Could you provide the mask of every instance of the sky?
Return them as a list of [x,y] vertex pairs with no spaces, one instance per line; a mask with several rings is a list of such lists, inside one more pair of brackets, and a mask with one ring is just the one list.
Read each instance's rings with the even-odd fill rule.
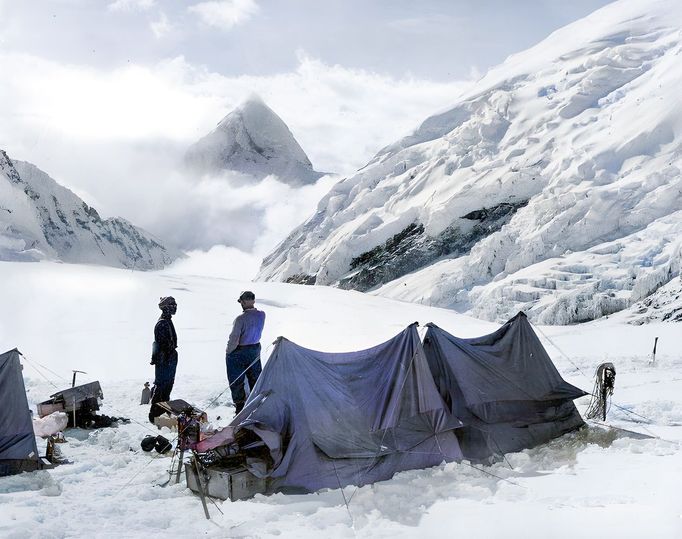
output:
[[214,127],[222,117],[255,91],[283,118],[317,169],[347,175],[365,164],[379,149],[408,133],[431,114],[448,107],[476,79],[511,54],[535,44],[553,31],[609,3],[603,0],[451,0],[382,0],[272,0],[60,0],[44,1],[0,0],[0,147],[13,158],[30,161],[84,198],[105,216],[120,215],[185,249],[208,249],[217,242],[262,256],[311,211],[334,180],[326,177],[316,186],[300,193],[271,180],[248,189],[235,190],[228,180],[188,178],[177,170],[187,147]]

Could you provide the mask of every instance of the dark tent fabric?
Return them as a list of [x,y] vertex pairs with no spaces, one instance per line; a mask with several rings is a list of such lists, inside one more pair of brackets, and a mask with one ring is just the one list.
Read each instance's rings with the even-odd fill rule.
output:
[[199,444],[199,452],[229,444],[247,429],[267,445],[269,459],[247,459],[251,472],[268,478],[269,492],[306,492],[349,485],[362,485],[389,478],[399,471],[429,467],[462,458],[454,430],[463,424],[447,410],[432,377],[414,324],[389,341],[364,351],[345,353],[327,353],[306,349],[284,338],[279,339],[243,410],[226,429]]
[[524,314],[519,313],[495,332],[482,337],[467,339],[458,338],[429,323],[424,342],[424,352],[441,395],[454,415],[461,419],[466,426],[456,432],[465,458],[483,462],[493,456],[532,447],[582,426],[583,422],[572,401],[587,394],[563,380]]
[[0,476],[26,471],[37,470],[40,466],[40,462],[33,429],[31,415],[27,400],[18,350],[15,349],[0,355]]

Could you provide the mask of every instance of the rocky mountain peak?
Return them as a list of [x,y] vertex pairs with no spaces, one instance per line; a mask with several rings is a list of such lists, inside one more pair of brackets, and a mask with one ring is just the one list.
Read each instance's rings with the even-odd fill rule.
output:
[[259,179],[273,174],[282,181],[292,185],[301,185],[313,183],[323,174],[315,171],[309,159],[283,120],[257,95],[253,94],[219,122],[216,128],[189,148],[185,156],[185,163],[192,170],[202,174],[215,174],[224,171],[234,171]]
[[146,270],[163,268],[182,254],[168,248],[152,235],[121,218],[102,219],[97,211],[33,164],[10,159],[4,151],[0,150],[0,260],[34,261],[44,259],[53,259],[66,262],[98,264]]

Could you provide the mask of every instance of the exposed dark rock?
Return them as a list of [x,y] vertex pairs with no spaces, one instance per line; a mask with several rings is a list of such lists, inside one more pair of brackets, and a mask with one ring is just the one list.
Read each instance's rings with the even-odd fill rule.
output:
[[380,260],[383,253],[395,254],[399,256],[407,252],[424,233],[424,226],[421,224],[413,223],[388,240],[382,245],[378,246],[371,250],[361,254],[350,262],[350,268],[354,269],[360,266],[371,264],[375,261]]
[[455,221],[436,237],[425,234],[424,226],[420,223],[412,223],[384,243],[354,258],[350,263],[351,272],[338,281],[339,288],[366,291],[419,269],[442,257],[455,258],[467,254],[477,242],[496,231],[509,221],[516,211],[527,204],[527,200],[516,202],[505,202],[489,208],[483,208],[467,214],[461,218],[470,221],[478,221],[473,226]]
[[316,284],[316,275],[312,275],[300,273],[289,277],[284,281],[287,283],[295,284],[312,285]]
[[83,208],[86,214],[93,219],[98,221],[101,220],[101,219],[98,213],[95,209],[95,208],[91,207],[85,203],[83,203]]
[[682,320],[682,308],[678,308],[680,309],[675,309],[665,314],[662,318],[663,321],[668,322],[681,322]]
[[461,217],[464,219],[475,220],[480,222],[494,220],[506,217],[507,215],[515,213],[520,208],[528,204],[528,199],[520,202],[502,203],[489,208],[483,208],[479,210],[475,210]]

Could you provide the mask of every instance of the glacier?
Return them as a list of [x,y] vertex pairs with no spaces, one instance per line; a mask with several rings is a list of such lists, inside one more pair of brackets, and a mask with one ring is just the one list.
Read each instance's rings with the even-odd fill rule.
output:
[[489,72],[448,109],[427,119],[410,135],[382,149],[363,169],[336,184],[320,202],[315,214],[293,231],[263,262],[258,279],[354,288],[401,300],[449,308],[489,320],[503,320],[524,309],[532,320],[545,324],[570,324],[609,315],[643,300],[680,275],[682,252],[682,110],[678,104],[682,43],[682,5],[672,0],[619,0],[555,32],[534,47],[513,56]]

